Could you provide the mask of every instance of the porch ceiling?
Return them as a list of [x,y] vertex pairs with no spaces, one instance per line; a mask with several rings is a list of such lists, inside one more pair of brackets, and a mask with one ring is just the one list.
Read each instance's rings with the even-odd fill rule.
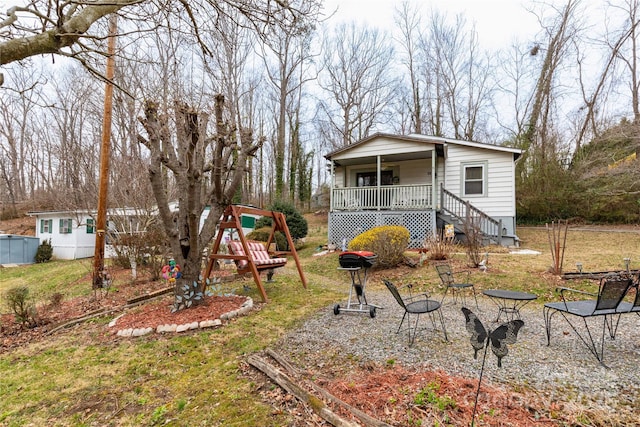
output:
[[[397,162],[409,160],[424,159],[430,159],[433,151],[423,151],[421,152],[402,153],[394,154],[387,154],[381,157],[381,163]],[[375,164],[377,161],[377,156],[366,156],[368,157],[346,158],[338,158],[334,157],[335,164],[339,166],[348,166],[360,164]]]

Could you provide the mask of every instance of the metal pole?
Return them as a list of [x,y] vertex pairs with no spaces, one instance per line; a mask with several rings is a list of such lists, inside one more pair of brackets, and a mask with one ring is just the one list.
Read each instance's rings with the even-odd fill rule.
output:
[[115,53],[117,26],[117,14],[112,14],[109,21],[108,50],[108,55],[106,63],[106,77],[104,107],[104,118],[102,132],[100,159],[100,169],[98,203],[97,217],[96,222],[96,234],[94,258],[93,273],[93,289],[100,288],[103,286],[104,257],[104,252],[107,222],[106,218],[110,152],[110,139],[112,116],[113,79],[115,72]]

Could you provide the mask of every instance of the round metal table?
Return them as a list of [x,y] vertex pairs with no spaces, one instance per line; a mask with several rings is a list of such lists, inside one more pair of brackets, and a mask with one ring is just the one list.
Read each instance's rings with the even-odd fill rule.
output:
[[504,313],[508,321],[510,321],[516,318],[520,319],[520,309],[533,300],[537,299],[537,295],[531,293],[516,291],[491,289],[483,291],[483,294],[489,297],[499,308],[498,315],[495,322],[499,322],[501,315]]

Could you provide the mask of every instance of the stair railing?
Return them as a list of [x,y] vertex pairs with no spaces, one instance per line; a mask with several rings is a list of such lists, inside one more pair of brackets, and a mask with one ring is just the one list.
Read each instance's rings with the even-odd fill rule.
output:
[[441,210],[457,220],[469,224],[472,219],[473,224],[478,227],[481,233],[486,237],[500,245],[502,241],[503,233],[502,221],[494,219],[479,209],[475,207],[468,201],[466,201],[445,189],[441,184],[440,201]]

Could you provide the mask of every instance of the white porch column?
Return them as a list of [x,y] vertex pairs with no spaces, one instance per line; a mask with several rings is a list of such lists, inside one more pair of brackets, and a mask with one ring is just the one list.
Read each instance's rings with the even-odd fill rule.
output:
[[334,197],[333,191],[335,187],[335,178],[334,161],[330,159],[330,207],[329,212],[332,212],[334,209],[333,199]]
[[377,208],[378,212],[381,208],[380,206],[381,198],[381,157],[382,156],[378,155],[376,156],[377,162],[377,193],[376,197],[377,203]]
[[436,180],[437,176],[436,169],[437,165],[436,158],[437,157],[435,149],[431,151],[432,165],[432,208],[434,211],[437,207],[437,200],[439,199],[438,190],[439,186]]

